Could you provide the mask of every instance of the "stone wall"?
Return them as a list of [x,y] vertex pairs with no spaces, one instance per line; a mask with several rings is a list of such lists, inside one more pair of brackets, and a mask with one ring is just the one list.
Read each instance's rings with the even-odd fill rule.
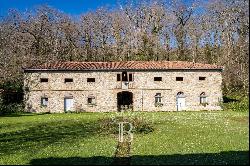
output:
[[[40,112],[64,112],[64,98],[68,96],[72,96],[74,101],[74,111],[100,112],[117,111],[117,93],[123,91],[129,91],[133,93],[133,105],[134,111],[176,111],[176,96],[179,91],[184,92],[186,103],[186,110],[217,110],[221,109],[219,103],[222,99],[222,92],[221,88],[222,80],[221,72],[217,70],[171,70],[167,71],[161,71],[157,72],[153,71],[132,71],[134,78],[133,82],[130,82],[129,89],[125,90],[121,89],[121,82],[116,81],[117,75],[122,73],[118,71],[112,71],[108,72],[102,71],[91,72],[89,71],[85,72],[81,71],[77,72],[67,71],[63,72],[55,71],[25,73],[25,79],[24,81],[27,92],[25,96],[26,100],[26,107],[27,111]],[[156,93],[161,93],[163,107],[155,107],[155,97]],[[207,96],[208,105],[204,106],[200,104],[200,93],[205,92]],[[41,107],[41,97],[44,96],[48,97],[48,107]],[[88,96],[94,96],[96,101],[95,105],[87,104]],[[64,78],[73,78],[73,83],[64,83]],[[48,82],[41,83],[39,78],[48,78]],[[95,82],[88,83],[86,78],[95,78]],[[162,77],[162,81],[154,81],[154,77]],[[176,77],[183,77],[184,81],[176,81]],[[206,80],[199,80],[199,76],[206,77]]]

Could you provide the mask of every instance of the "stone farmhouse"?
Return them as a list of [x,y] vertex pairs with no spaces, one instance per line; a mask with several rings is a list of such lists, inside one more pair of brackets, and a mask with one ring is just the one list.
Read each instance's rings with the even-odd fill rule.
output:
[[220,104],[222,100],[222,75],[223,67],[215,65],[180,61],[128,61],[124,62],[62,62],[48,63],[41,65],[37,65],[23,70],[25,75],[24,84],[26,106],[26,110],[30,112],[65,112],[69,111],[88,112],[106,112],[127,110],[138,111],[160,111],[217,110],[221,109]]

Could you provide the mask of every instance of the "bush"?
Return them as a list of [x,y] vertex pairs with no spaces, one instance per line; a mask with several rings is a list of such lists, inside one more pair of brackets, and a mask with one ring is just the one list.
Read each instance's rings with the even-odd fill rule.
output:
[[23,87],[23,82],[14,80],[12,81],[8,80],[10,81],[4,81],[4,82],[0,84],[0,89],[4,90],[0,93],[0,115],[3,114],[7,114],[23,112],[24,111],[23,94],[22,85]]
[[222,106],[223,108],[223,110],[234,111],[241,112],[245,112],[249,111],[249,100],[248,96],[228,96],[224,97],[224,102]]
[[23,112],[24,108],[24,106],[21,102],[21,104],[19,104],[13,103],[15,104],[10,104],[6,105],[0,104],[0,115],[7,114],[15,113],[19,113]]

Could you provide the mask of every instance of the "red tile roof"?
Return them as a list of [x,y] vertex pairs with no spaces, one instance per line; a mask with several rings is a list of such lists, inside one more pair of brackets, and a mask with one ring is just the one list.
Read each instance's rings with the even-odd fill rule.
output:
[[38,70],[122,70],[126,69],[135,70],[156,70],[177,69],[223,69],[223,67],[221,66],[209,64],[196,63],[184,61],[123,61],[119,62],[63,62],[47,63],[40,65],[36,65],[29,68],[23,69],[27,71]]

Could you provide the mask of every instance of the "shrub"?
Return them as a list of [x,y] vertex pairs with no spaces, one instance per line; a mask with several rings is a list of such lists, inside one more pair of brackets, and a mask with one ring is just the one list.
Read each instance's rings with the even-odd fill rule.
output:
[[232,96],[228,97],[224,97],[228,100],[227,101],[223,103],[222,108],[223,106],[223,110],[235,111],[240,112],[245,112],[249,111],[249,100],[248,96],[238,97],[240,96]]
[[0,89],[4,90],[0,93],[0,114],[7,114],[23,112],[24,111],[23,94],[22,85],[23,87],[23,82],[18,81],[14,80],[16,81],[4,81],[4,82],[0,84]]
[[23,112],[24,108],[24,104],[22,103],[19,104],[15,103],[10,104],[6,105],[2,104],[0,100],[0,116],[1,114],[5,114],[18,113]]

